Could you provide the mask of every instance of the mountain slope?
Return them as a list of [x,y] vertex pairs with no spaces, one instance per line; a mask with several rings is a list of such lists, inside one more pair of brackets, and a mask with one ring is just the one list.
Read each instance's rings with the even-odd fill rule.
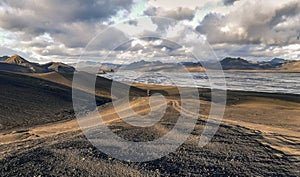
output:
[[[0,98],[0,105],[1,109],[0,116],[0,129],[4,130],[17,127],[30,127],[35,125],[70,119],[74,118],[72,100],[72,89],[66,86],[48,81],[24,75],[0,71],[0,87],[1,93]],[[100,104],[110,100],[106,98],[96,97],[97,103]],[[88,94],[83,92],[82,92],[84,94]]]
[[23,66],[13,64],[9,64],[4,62],[0,62],[0,71],[18,72],[23,73],[32,73],[32,70],[30,68]]
[[4,61],[0,62],[0,70],[5,71],[17,72],[26,73],[46,73],[56,71],[54,72],[67,73],[72,73],[75,71],[74,67],[68,65],[60,62],[52,62],[45,64],[43,64],[33,63],[29,61],[18,55],[14,55],[12,56],[7,58],[3,57]]
[[238,69],[239,70],[251,70],[260,69],[260,66],[257,64],[251,63],[246,60],[245,60],[241,58],[226,58],[222,60],[221,63],[223,69],[226,70]]
[[281,65],[283,66],[279,69],[283,71],[296,72],[300,72],[300,61],[294,61],[296,62],[291,62]]
[[[97,77],[96,82],[94,80],[94,76],[90,74],[83,72],[79,72],[78,74],[77,72],[77,77],[84,81],[84,82],[79,89],[84,90],[91,90],[84,85],[88,85],[87,83],[91,82],[95,82],[95,94],[98,96],[108,98],[117,98],[120,96],[116,95],[111,95],[111,93],[112,81],[103,77]],[[71,73],[65,73],[49,72],[51,73],[47,73],[37,74],[38,73],[28,74],[30,76],[49,81],[63,85],[68,87],[72,87],[73,78],[73,74]],[[145,96],[146,94],[147,93],[143,90],[135,87],[130,87],[131,95],[134,96]],[[117,82],[114,83],[118,85],[118,89],[120,93],[124,93],[126,89],[124,89],[127,85]]]
[[30,65],[31,63],[20,56],[18,55],[14,55],[10,57],[5,60],[6,63],[12,64],[16,64],[24,66]]
[[3,61],[4,61],[10,57],[6,56],[3,56],[1,57],[0,58],[0,62]]
[[75,71],[74,67],[68,65],[61,62],[49,62],[51,63],[44,64],[40,66],[50,71],[54,71],[62,73],[73,73]]
[[25,67],[29,69],[29,71],[34,72],[39,72],[37,73],[43,72],[47,72],[47,69],[42,68],[39,64],[30,62],[18,55],[14,55],[5,60],[5,63],[21,66]]

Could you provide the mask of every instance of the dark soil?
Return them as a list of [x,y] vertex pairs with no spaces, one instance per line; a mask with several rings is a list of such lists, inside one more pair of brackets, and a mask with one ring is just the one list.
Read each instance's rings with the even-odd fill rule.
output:
[[[198,137],[203,128],[204,122],[199,121],[191,136],[191,140],[188,140],[174,152],[165,157],[153,161],[140,163],[126,162],[115,159],[110,157],[98,150],[79,132],[75,132],[64,134],[46,139],[30,141],[23,144],[13,144],[6,146],[0,146],[1,150],[11,149],[12,153],[4,158],[0,162],[1,167],[0,172],[1,176],[98,176],[299,176],[300,165],[289,157],[275,150],[261,144],[259,141],[262,137],[259,132],[254,132],[240,127],[228,126],[222,125],[210,143],[203,148],[198,147],[196,141],[192,140],[194,136]],[[134,129],[129,129],[126,125],[120,132],[120,128],[124,125],[122,122],[116,122],[110,128],[118,127],[118,134],[124,134],[129,139],[139,136],[140,138],[140,133]],[[148,134],[153,134],[149,129],[143,135],[144,138]],[[20,149],[19,146],[28,147]]]

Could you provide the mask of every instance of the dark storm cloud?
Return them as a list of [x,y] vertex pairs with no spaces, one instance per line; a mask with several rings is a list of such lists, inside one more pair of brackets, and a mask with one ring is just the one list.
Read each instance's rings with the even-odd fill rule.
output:
[[288,17],[297,16],[295,15],[300,15],[300,3],[299,1],[295,1],[293,2],[288,4],[281,8],[276,10],[275,12],[275,16],[273,18],[270,22],[270,25],[273,26],[274,26],[282,22],[286,21]]
[[116,0],[112,1],[106,0],[92,0],[88,1],[82,0],[66,0],[62,1],[56,0],[41,0],[37,1],[15,0],[3,0],[0,5],[3,7],[0,10],[0,27],[9,31],[22,32],[25,34],[21,38],[30,40],[30,38],[48,33],[57,41],[61,42],[68,47],[84,47],[96,32],[104,28],[104,25],[98,25],[102,22],[114,15],[120,10],[130,10],[132,2],[132,0]]
[[26,10],[31,11],[37,16],[44,18],[45,21],[49,20],[58,21],[68,22],[81,21],[88,21],[95,20],[104,19],[114,14],[121,9],[125,9],[129,10],[132,4],[132,0],[116,0],[112,1],[106,0],[88,0],[90,1],[82,0],[63,0],[65,1],[57,0],[41,0],[37,1],[15,0],[5,0],[1,3],[13,8],[21,10],[22,9]]

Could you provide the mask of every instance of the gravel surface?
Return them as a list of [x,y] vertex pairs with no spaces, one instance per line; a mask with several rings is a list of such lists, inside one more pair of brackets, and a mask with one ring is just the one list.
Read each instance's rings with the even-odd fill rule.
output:
[[[300,176],[299,164],[289,157],[275,150],[261,144],[258,140],[262,139],[260,132],[256,132],[240,127],[222,125],[210,143],[203,148],[197,147],[197,141],[204,126],[204,121],[198,121],[197,126],[188,140],[174,152],[160,159],[153,161],[140,163],[126,162],[115,159],[108,156],[95,148],[84,136],[81,131],[72,132],[59,135],[49,138],[29,141],[0,146],[1,151],[10,151],[0,161],[0,176]],[[147,137],[151,135],[151,140],[153,133],[150,128],[141,136],[139,130],[126,126],[124,122],[115,122],[109,127],[119,135],[128,139],[137,137],[148,139]]]

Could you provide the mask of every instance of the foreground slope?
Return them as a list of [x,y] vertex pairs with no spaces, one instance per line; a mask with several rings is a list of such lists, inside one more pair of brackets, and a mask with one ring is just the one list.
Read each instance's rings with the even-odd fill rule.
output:
[[[59,121],[60,120],[65,120],[74,118],[72,99],[72,86],[73,74],[67,73],[61,73],[55,72],[35,74],[23,73],[13,73],[4,71],[0,71],[0,85],[1,95],[0,104],[1,108],[0,117],[0,131],[6,129],[21,127],[30,127],[38,124],[42,124]],[[98,105],[108,102],[113,98],[117,98],[118,95],[111,96],[111,87],[112,81],[101,77],[97,77],[95,85],[96,100]],[[144,90],[133,87],[130,87],[131,95],[140,96],[144,96],[147,94]],[[79,73],[79,78],[86,82],[92,82],[94,77],[87,73]],[[93,92],[89,92],[90,89],[84,86],[75,89],[80,90],[80,93],[87,94],[93,94]],[[118,87],[120,93],[124,92],[124,88],[126,85],[121,83],[117,83]]]
[[[112,80],[102,77],[97,76],[96,81],[94,81],[95,77],[92,75],[88,73],[84,72],[78,72],[76,77],[83,81],[82,85],[77,89],[88,90],[87,86],[84,85],[90,85],[87,83],[91,83],[95,82],[95,94],[98,96],[109,98],[119,98],[118,95],[112,95],[111,90],[112,84]],[[28,75],[37,78],[45,80],[64,85],[68,87],[72,87],[73,77],[73,73],[66,73],[51,72],[47,73],[36,73],[26,74]],[[135,96],[146,96],[146,94],[145,90],[137,88],[138,87],[130,87],[130,95]],[[126,84],[115,82],[116,86],[117,85],[116,89],[118,89],[120,93],[125,93]]]
[[[56,83],[15,73],[0,71],[0,86],[1,94],[0,105],[1,109],[0,116],[0,120],[1,130],[18,127],[30,127],[39,124],[43,124],[60,120],[64,120],[74,118],[72,100],[72,88]],[[106,102],[110,99],[97,97],[98,102]]]
[[[128,161],[120,161],[109,156],[100,151],[91,144],[82,133],[75,120],[66,122],[32,128],[27,132],[18,134],[21,136],[26,133],[39,136],[39,138],[24,139],[17,137],[15,143],[8,143],[0,144],[0,164],[3,168],[0,169],[0,175],[5,176],[94,176],[299,176],[299,162],[291,156],[264,144],[266,134],[258,129],[249,128],[243,124],[235,125],[226,123],[222,124],[210,143],[204,147],[198,147],[199,138],[206,124],[205,115],[201,115],[198,120],[194,130],[187,141],[175,151],[164,157],[154,161],[139,163],[135,163]],[[108,103],[98,108],[103,115],[109,128],[120,137],[133,141],[151,141],[164,135],[172,129],[179,114],[180,108],[179,100],[172,96],[168,98],[168,106],[162,120],[153,126],[149,127],[137,127],[131,126],[119,118],[114,111],[112,103]],[[144,114],[143,111],[147,109],[148,102],[146,97],[133,100],[132,107],[137,113]],[[229,114],[238,117],[241,110],[247,110],[247,108],[235,108],[233,104]],[[209,111],[209,102],[202,102],[202,108],[204,112]],[[263,117],[268,116],[272,113],[268,111],[262,114],[256,115],[258,121]],[[192,117],[189,112],[185,110],[182,115],[186,120]],[[122,144],[113,143],[109,146],[113,149],[118,150]],[[90,131],[94,132],[95,134],[99,133],[99,129],[91,127]],[[248,102],[244,97],[240,97],[243,101],[243,103]],[[5,135],[0,137],[5,139],[8,135]],[[152,108],[155,110],[160,108],[159,104],[158,107]],[[194,100],[196,105],[200,100]],[[130,152],[131,148],[127,148],[126,151]],[[100,134],[99,138],[106,138]],[[235,104],[239,105],[242,103],[236,102]],[[263,122],[256,122],[261,124],[264,126]],[[273,136],[269,132],[267,136]],[[159,146],[152,148],[164,148]],[[18,147],[25,147],[21,149]]]

